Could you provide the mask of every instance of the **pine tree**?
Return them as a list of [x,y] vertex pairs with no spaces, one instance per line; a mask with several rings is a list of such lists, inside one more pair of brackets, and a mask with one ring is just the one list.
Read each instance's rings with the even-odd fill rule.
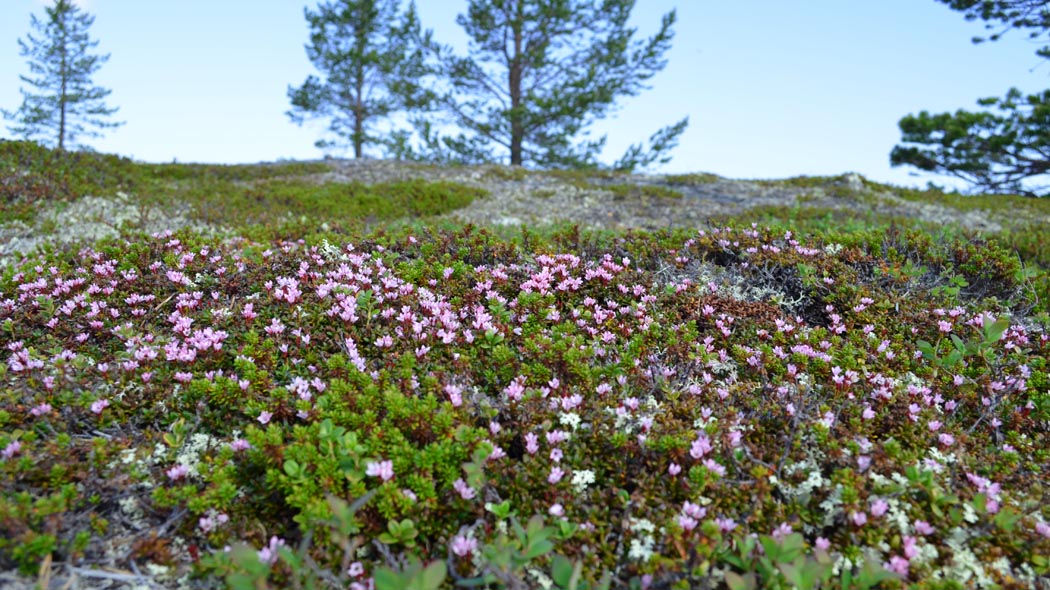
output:
[[112,91],[92,84],[92,76],[109,60],[109,55],[93,55],[88,52],[99,44],[89,38],[88,31],[95,17],[81,11],[71,0],[55,0],[53,5],[45,8],[46,21],[31,15],[31,27],[39,35],[28,34],[26,40],[19,39],[20,55],[28,59],[30,76],[19,76],[31,89],[20,88],[24,103],[14,112],[3,111],[4,117],[15,122],[8,130],[27,139],[39,139],[45,144],[62,150],[71,145],[75,146],[79,137],[101,137],[100,130],[118,127],[123,124],[106,120],[119,109],[107,107],[104,100]]
[[[429,118],[418,117],[424,158],[469,163],[504,161],[512,165],[567,168],[594,167],[607,138],[590,139],[588,128],[614,111],[619,98],[639,94],[646,81],[666,66],[664,56],[672,40],[675,11],[663,15],[658,33],[646,40],[635,40],[635,29],[627,26],[635,0],[470,0],[467,11],[456,18],[471,40],[468,57],[456,56],[449,47],[430,45],[448,88],[437,98],[446,121],[460,129],[458,136],[441,135]],[[689,121],[684,119],[653,134],[648,149],[635,145],[612,167],[627,170],[669,161],[668,151],[674,147]]]
[[[926,111],[903,117],[899,122],[903,143],[894,147],[889,159],[893,166],[909,165],[925,171],[953,176],[969,183],[978,190],[996,194],[1013,193],[1036,197],[1049,194],[1050,186],[1037,184],[1039,177],[1050,175],[1050,90],[1025,96],[1018,89],[1010,89],[1003,98],[991,97],[977,101],[986,110],[973,112],[960,109],[953,113],[932,114]],[[988,38],[995,41],[1012,28],[1029,29],[1029,37],[1034,39],[1050,30],[1050,0],[937,0],[962,13],[967,20],[984,20],[988,29],[998,30]],[[1042,57],[1050,59],[1050,46],[1044,46],[1036,52]],[[978,37],[972,41],[979,43],[986,40]]]
[[[953,9],[964,13],[967,20],[983,20],[987,30],[997,31],[986,37],[974,37],[974,43],[980,43],[989,40],[995,41],[1000,39],[1004,33],[1012,29],[1034,29],[1029,31],[1029,39],[1035,39],[1050,30],[1050,1],[1046,0],[937,0]],[[1050,46],[1045,46],[1036,51],[1041,57],[1050,58]]]
[[395,132],[375,133],[376,123],[404,109],[412,107],[419,90],[416,82],[423,74],[424,61],[421,47],[412,45],[410,39],[423,38],[414,3],[410,3],[404,14],[400,14],[400,0],[336,0],[320,4],[316,11],[304,10],[311,32],[307,53],[314,66],[325,75],[323,79],[311,74],[299,88],[289,88],[288,95],[293,108],[286,114],[299,125],[309,118],[329,118],[328,131],[336,138],[317,142],[317,147],[352,146],[356,158],[362,158],[367,145],[389,146],[394,142]]

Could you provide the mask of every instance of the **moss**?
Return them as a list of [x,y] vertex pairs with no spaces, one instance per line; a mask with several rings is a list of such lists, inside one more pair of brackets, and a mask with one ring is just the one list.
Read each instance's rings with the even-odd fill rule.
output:
[[720,176],[710,173],[687,173],[689,174],[667,175],[664,178],[667,183],[673,186],[691,186],[708,184],[724,180]]
[[528,170],[522,167],[506,166],[500,166],[494,165],[486,168],[484,173],[485,178],[503,181],[521,181],[527,178],[529,174]]
[[297,220],[305,224],[324,223],[328,225],[366,223],[404,218],[423,218],[442,214],[468,205],[475,199],[486,195],[487,191],[451,182],[429,182],[417,179],[405,181],[367,185],[358,182],[319,184],[298,180],[276,180],[244,186],[225,185],[193,193],[191,201],[195,204],[198,214],[204,221],[226,225],[257,225],[280,224]]
[[592,186],[600,190],[611,192],[617,200],[628,199],[634,200],[641,199],[681,199],[683,195],[679,191],[659,185],[651,184],[631,184],[624,183],[620,184],[611,184]]

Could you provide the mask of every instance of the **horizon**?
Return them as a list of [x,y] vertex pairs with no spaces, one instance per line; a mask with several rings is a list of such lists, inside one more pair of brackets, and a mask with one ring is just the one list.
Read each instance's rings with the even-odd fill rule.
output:
[[[983,22],[966,22],[962,14],[932,0],[894,0],[851,7],[835,0],[814,0],[801,7],[763,0],[728,3],[677,3],[670,0],[649,0],[636,6],[631,22],[641,39],[654,32],[662,15],[677,5],[678,18],[667,67],[652,78],[641,95],[620,99],[618,112],[592,128],[595,135],[609,135],[602,162],[614,161],[628,145],[646,140],[654,131],[688,115],[691,121],[669,163],[646,173],[710,172],[728,178],[776,178],[857,173],[875,181],[904,186],[925,186],[928,181],[951,188],[966,186],[947,177],[889,166],[889,150],[901,140],[896,121],[910,113],[977,110],[976,99],[1002,95],[1012,86],[1029,93],[1046,88],[1047,74],[1024,31],[1011,31],[998,42],[973,45],[969,39],[984,32]],[[284,114],[290,107],[286,91],[316,72],[305,55],[308,30],[302,11],[317,2],[283,3],[279,6],[233,1],[219,4],[188,0],[176,6],[120,0],[77,1],[96,19],[89,36],[100,44],[92,53],[112,55],[92,81],[113,91],[106,103],[121,109],[111,120],[127,123],[88,143],[95,151],[121,155],[138,161],[230,164],[322,159],[327,154],[312,145],[322,134],[323,120],[297,127]],[[0,81],[0,107],[13,112],[21,103],[19,75],[28,73],[15,41],[30,33],[30,14],[43,15],[44,0],[9,0],[8,18],[0,19]],[[435,39],[464,51],[466,37],[453,20],[467,3],[420,0],[417,4],[422,26],[434,30]],[[17,140],[3,121],[0,137]]]

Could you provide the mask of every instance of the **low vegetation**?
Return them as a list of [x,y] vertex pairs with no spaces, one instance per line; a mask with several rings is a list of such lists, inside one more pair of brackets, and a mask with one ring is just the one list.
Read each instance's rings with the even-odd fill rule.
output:
[[30,222],[41,205],[71,200],[87,195],[110,198],[119,195],[131,195],[140,207],[162,211],[176,204],[189,207],[195,220],[213,224],[237,227],[278,225],[303,220],[319,225],[325,221],[340,220],[343,224],[364,223],[435,215],[468,205],[473,199],[485,196],[485,191],[449,182],[427,182],[415,180],[367,185],[360,183],[320,183],[311,176],[330,171],[324,162],[248,165],[146,164],[115,156],[81,152],[57,152],[26,142],[0,141],[0,222],[18,220]]
[[[420,219],[368,228],[339,222],[346,211],[308,202],[338,202],[347,187],[320,187],[309,196],[294,182],[270,177],[235,181],[261,203],[241,213],[256,226],[223,238],[190,232],[138,234],[34,254],[0,274],[0,564],[33,575],[45,564],[100,564],[116,556],[173,588],[184,575],[239,588],[635,588],[1033,588],[1050,577],[1050,339],[1047,301],[1035,286],[1046,279],[1000,243],[962,232],[827,224],[820,232],[734,221],[700,230],[614,233],[532,229],[435,228],[426,216],[453,202],[433,208],[411,192],[425,187],[356,187],[357,195],[405,193],[397,206]],[[330,216],[296,225],[275,222],[308,211]],[[352,215],[382,215],[363,196]],[[100,159],[118,171],[127,161]]]

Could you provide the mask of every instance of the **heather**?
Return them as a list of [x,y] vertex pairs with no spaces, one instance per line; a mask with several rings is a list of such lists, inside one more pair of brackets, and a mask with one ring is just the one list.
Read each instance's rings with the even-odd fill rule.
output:
[[[1050,571],[1050,511],[1047,507],[1050,338],[1040,268],[997,241],[947,227],[937,235],[918,227],[844,225],[822,217],[805,230],[733,219],[699,228],[649,232],[440,226],[419,210],[420,221],[376,224],[267,221],[208,236],[191,230],[150,234],[127,230],[118,238],[41,250],[5,267],[0,281],[0,563],[44,579],[49,567],[111,564],[173,587],[432,588],[1030,588],[1045,584]],[[279,180],[266,207],[273,220],[286,220]],[[625,190],[617,199],[649,198]]]

